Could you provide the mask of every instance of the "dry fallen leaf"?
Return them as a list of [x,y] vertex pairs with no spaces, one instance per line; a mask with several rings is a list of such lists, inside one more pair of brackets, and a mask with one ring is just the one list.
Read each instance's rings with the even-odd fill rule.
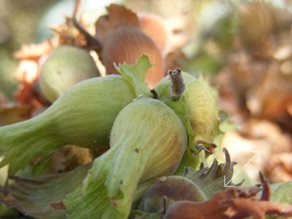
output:
[[166,219],[194,219],[192,218],[201,219],[240,219],[248,217],[252,217],[254,219],[264,219],[265,215],[269,215],[286,216],[284,217],[292,216],[292,206],[284,205],[276,203],[269,202],[270,194],[270,189],[268,181],[260,174],[260,177],[262,181],[262,194],[260,198],[255,197],[260,190],[260,186],[256,186],[247,188],[228,188],[224,191],[216,193],[212,198],[206,201],[202,202],[180,201],[173,204],[167,209],[165,214],[163,218]]
[[288,153],[279,153],[272,156],[269,163],[268,170],[267,169],[270,179],[274,182],[281,182],[292,181],[292,155],[291,151],[290,153],[286,152]]
[[208,218],[217,219],[228,219],[228,216],[224,215],[224,212],[227,210],[228,206],[223,206],[218,204],[222,199],[223,201],[225,197],[225,193],[218,193],[211,199],[206,202],[200,203],[193,202],[189,201],[181,201],[177,202],[170,206],[170,207],[167,211],[163,219],[195,219],[193,218],[200,219],[210,219]]
[[51,41],[48,40],[38,44],[26,44],[22,45],[20,49],[14,53],[14,57],[17,59],[22,60],[32,60],[36,61],[42,56],[49,53],[51,50],[53,46]]
[[0,126],[8,125],[26,120],[30,118],[32,110],[32,106],[25,106],[15,105],[1,106],[0,104]]
[[95,24],[96,31],[95,36],[101,43],[105,40],[108,34],[113,30],[120,27],[126,26],[130,26],[140,28],[139,20],[137,14],[129,9],[123,6],[115,4],[112,4],[107,7],[108,14],[106,15],[100,16],[97,20]]
[[93,158],[93,154],[92,153],[89,149],[80,147],[73,145],[67,145],[54,152],[52,155],[51,168],[51,172],[53,173],[57,173],[66,172],[72,170],[77,167],[81,165],[86,165],[92,162]]

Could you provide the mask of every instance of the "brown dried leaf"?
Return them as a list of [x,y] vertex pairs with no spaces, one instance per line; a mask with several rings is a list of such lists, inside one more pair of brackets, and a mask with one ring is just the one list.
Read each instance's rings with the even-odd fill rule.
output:
[[0,104],[0,126],[8,125],[26,120],[30,118],[32,109],[32,106],[27,106],[11,105],[7,105],[1,106]]
[[62,210],[66,210],[66,206],[64,205],[63,201],[58,201],[60,202],[54,202],[50,203],[51,207],[55,209]]
[[38,62],[33,60],[21,60],[14,74],[16,80],[20,82],[24,82],[32,84],[37,78],[38,76]]
[[37,110],[47,104],[43,97],[41,97],[37,87],[36,82],[38,78],[38,69],[39,67],[37,62],[32,60],[21,60],[15,72],[15,76],[16,80],[20,82],[18,88],[15,93],[15,98],[17,102],[21,105],[28,105],[32,106]]
[[23,104],[30,104],[35,103],[35,96],[36,96],[35,92],[33,88],[33,84],[31,84],[26,82],[22,82],[24,83],[20,84],[18,90],[16,92],[15,97],[18,103]]
[[281,182],[291,180],[292,174],[290,162],[291,158],[290,154],[292,150],[292,136],[288,133],[283,132],[280,127],[268,120],[250,119],[241,125],[239,131],[230,131],[225,134],[221,143],[228,149],[232,158],[241,166],[245,165],[249,160],[251,155],[249,151],[257,151],[260,155],[260,162],[256,159],[251,161],[245,171],[253,180],[258,180],[258,171],[264,172],[266,175],[269,174],[269,179],[273,182]]
[[107,7],[108,14],[99,17],[95,24],[96,31],[95,36],[101,43],[111,31],[117,28],[124,26],[140,27],[139,22],[138,15],[129,9],[123,6],[115,4],[112,4]]
[[211,218],[218,219],[240,219],[248,217],[252,217],[254,219],[264,219],[265,215],[292,216],[292,206],[284,205],[276,203],[269,202],[268,200],[270,196],[270,187],[267,180],[260,174],[262,182],[263,189],[261,197],[257,200],[256,195],[259,191],[259,187],[257,186],[241,189],[235,188],[229,188],[224,191],[216,193],[212,198],[206,201],[202,202],[181,201],[177,202],[170,206],[163,218],[166,219],[173,219],[177,218],[184,219],[207,219]]
[[44,41],[44,42],[37,44],[26,44],[22,45],[20,49],[14,53],[14,57],[17,59],[24,60],[32,60],[36,61],[42,56],[48,54],[51,50],[53,46],[51,42],[49,41]]
[[265,219],[265,215],[287,216],[292,216],[292,206],[284,205],[276,203],[272,203],[267,201],[254,202],[254,201],[247,199],[239,198],[236,198],[232,199],[226,200],[225,204],[229,205],[229,209],[227,213],[231,219],[240,219],[252,216],[253,219]]
[[26,120],[30,118],[32,113],[32,106],[30,105],[20,105],[9,101],[5,95],[0,93],[0,126],[3,126],[19,122]]
[[275,154],[271,157],[268,168],[268,172],[270,177],[273,182],[279,182],[292,181],[292,153],[286,152],[288,153],[281,153]]
[[81,47],[88,49],[93,49],[92,46],[97,46],[95,45],[90,45],[93,43],[89,41],[93,40],[95,44],[97,42],[96,41],[90,33],[89,29],[90,29],[89,25],[84,21],[82,17],[81,17],[77,20],[76,16],[78,11],[80,7],[80,0],[76,0],[75,5],[72,16],[71,17],[67,16],[65,16],[65,23],[55,27],[50,27],[50,29],[54,31],[56,34],[54,38],[55,46],[56,47],[63,45],[71,45]]
[[[87,45],[87,43],[85,37],[76,27],[74,23],[74,18],[69,17],[65,17],[66,20],[65,23],[60,25],[56,27],[50,27],[50,29],[54,31],[56,33],[57,43],[56,47],[62,45],[72,45],[82,47],[86,47]],[[86,30],[86,25],[81,19],[80,23],[82,24],[82,28],[83,26]]]
[[6,96],[2,93],[0,93],[0,106],[4,105],[9,104],[9,102]]
[[161,51],[164,51],[169,48],[167,48],[170,35],[170,31],[167,27],[165,22],[162,18],[157,15],[152,14],[148,13],[139,13],[138,15],[141,28],[141,30],[151,38],[156,44]]
[[225,200],[227,195],[225,192],[220,192],[216,194],[213,197],[207,201],[203,202],[180,201],[177,202],[170,206],[170,207],[166,212],[165,217],[164,215],[163,219],[178,219],[176,218],[185,219],[211,219],[209,218],[216,219],[228,219],[228,217],[223,213],[228,209],[228,205],[221,205],[222,200]]
[[271,197],[271,192],[272,194],[271,188],[269,184],[269,181],[265,178],[261,172],[260,172],[259,176],[262,183],[263,188],[262,193],[259,199],[261,201],[269,201]]
[[177,202],[170,206],[165,215],[163,219],[174,219],[178,218],[183,219],[207,219],[211,218],[216,219],[239,219],[251,216],[255,219],[264,219],[266,214],[267,215],[288,216],[292,216],[292,206],[282,205],[277,203],[273,203],[266,201],[258,201],[248,198],[244,198],[238,197],[238,191],[235,191],[235,189],[229,189],[222,192],[215,194],[214,197],[204,202],[199,202],[181,201]]
[[[286,131],[291,132],[292,128],[290,109],[292,105],[292,90],[291,58],[290,52],[291,48],[291,37],[290,32],[284,29],[280,29],[276,32],[272,33],[270,29],[274,25],[272,13],[270,19],[266,6],[259,4],[247,4],[252,7],[251,11],[247,10],[248,16],[259,16],[263,12],[263,20],[268,19],[266,23],[260,24],[260,28],[268,28],[270,31],[258,31],[254,32],[254,27],[252,36],[265,34],[269,38],[274,38],[272,34],[278,34],[273,43],[269,42],[270,51],[266,48],[262,52],[254,46],[250,49],[257,53],[262,58],[255,58],[253,52],[241,49],[228,57],[230,58],[223,69],[219,74],[217,78],[217,82],[220,86],[221,100],[221,105],[224,111],[237,116],[245,118],[253,117],[270,120],[276,122]],[[245,25],[244,33],[249,33],[248,21]],[[252,43],[260,44],[258,40]],[[260,41],[265,38],[260,37]]]
[[93,157],[92,153],[89,149],[80,147],[73,145],[68,145],[61,148],[52,154],[51,168],[51,172],[53,173],[57,173],[66,172],[72,170],[77,167],[81,165],[86,165],[92,162]]
[[22,60],[19,64],[15,72],[15,76],[16,80],[20,82],[18,89],[16,92],[15,96],[18,103],[23,104],[30,104],[34,101],[35,97],[35,92],[33,87],[33,83],[37,80],[38,74],[38,69],[37,62],[29,60]]

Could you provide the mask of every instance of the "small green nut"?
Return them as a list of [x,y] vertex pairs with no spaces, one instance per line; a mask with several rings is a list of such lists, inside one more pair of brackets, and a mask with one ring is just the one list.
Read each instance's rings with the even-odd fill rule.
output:
[[41,94],[51,103],[55,101],[64,91],[71,87],[75,84],[81,81],[86,79],[100,76],[100,74],[93,59],[88,52],[81,48],[73,46],[60,46],[52,51],[44,62],[41,67],[40,74],[39,82],[40,90]]

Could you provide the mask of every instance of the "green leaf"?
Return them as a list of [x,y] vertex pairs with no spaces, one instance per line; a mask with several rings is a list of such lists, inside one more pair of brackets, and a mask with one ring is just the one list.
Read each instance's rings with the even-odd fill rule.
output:
[[8,188],[9,194],[2,198],[1,202],[9,206],[18,210],[24,214],[37,218],[50,219],[55,219],[64,218],[68,211],[64,210],[57,210],[52,207],[51,203],[60,201],[64,199],[67,194],[77,188],[82,182],[86,176],[88,172],[89,166],[81,166],[69,172],[57,174],[53,174],[34,178],[27,178],[13,177],[10,181]]
[[17,211],[14,209],[9,208],[3,205],[0,205],[0,214],[1,218],[10,219],[19,219],[19,215]]
[[118,66],[116,65],[115,67],[118,72],[130,83],[134,90],[137,96],[137,97],[141,95],[145,97],[149,97],[153,96],[145,81],[145,76],[148,69],[148,68],[152,66],[149,59],[147,55],[142,55],[138,60],[136,64],[132,65],[125,64],[121,64]]
[[197,169],[201,161],[201,157],[197,156],[199,155],[199,151],[194,147],[194,145],[196,134],[194,133],[189,120],[188,106],[187,105],[184,97],[180,97],[182,98],[178,101],[173,101],[168,99],[164,100],[164,103],[174,110],[174,111],[183,123],[187,132],[188,136],[188,146],[184,154],[180,164],[176,172],[177,173],[183,173],[186,166],[187,167],[192,167],[193,169]]
[[292,188],[292,181],[288,181],[286,182],[275,184],[270,185],[273,192],[272,193],[271,200],[272,202],[276,202],[278,203],[292,205],[292,198],[291,194]]
[[69,218],[94,218],[94,215],[98,215],[104,218],[103,215],[107,215],[111,214],[111,218],[123,218],[123,213],[118,211],[111,210],[113,206],[111,204],[108,198],[106,187],[106,181],[110,167],[111,161],[114,154],[112,149],[110,150],[103,155],[95,160],[92,167],[89,172],[84,182],[84,186],[81,186],[74,191],[70,192],[66,197],[64,204],[69,211]]
[[174,173],[179,175],[184,173],[185,169],[185,168],[190,167],[195,170],[198,169],[199,165],[202,161],[202,156],[200,156],[198,155],[189,148],[187,148],[184,154],[180,164],[176,172]]
[[189,119],[188,107],[184,98],[183,96],[179,101],[174,101],[167,99],[163,101],[166,105],[167,105],[173,110],[183,123],[187,132],[188,136],[188,148],[191,148],[193,151],[198,152],[194,147],[194,143],[196,135],[193,131]]

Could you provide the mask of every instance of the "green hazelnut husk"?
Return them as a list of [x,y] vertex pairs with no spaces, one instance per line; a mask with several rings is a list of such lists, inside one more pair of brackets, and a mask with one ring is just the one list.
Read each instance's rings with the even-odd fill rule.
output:
[[172,175],[178,167],[188,142],[187,134],[184,125],[174,111],[169,107],[160,101],[150,98],[138,98],[128,105],[120,112],[115,121],[111,132],[110,149],[100,157],[96,158],[90,171],[81,189],[69,194],[64,202],[66,207],[70,211],[69,218],[93,218],[97,215],[101,218],[114,218],[125,219],[129,216],[132,205],[136,198],[138,199],[136,191],[140,185],[150,183],[157,178],[164,176]]
[[[206,142],[212,142],[219,133],[219,119],[218,98],[214,88],[210,86],[206,80],[202,78],[197,78],[186,72],[181,72],[181,73],[185,88],[182,94],[182,98],[184,98],[188,111],[188,118],[193,131],[196,135],[196,140],[200,140]],[[158,98],[163,101],[173,98],[171,93],[173,82],[167,77],[163,78],[155,88]]]
[[0,163],[0,167],[9,164],[10,174],[14,173],[18,170],[23,168],[31,163],[33,158],[45,156],[51,153],[58,148],[70,144],[93,149],[109,147],[110,135],[111,129],[116,117],[120,111],[136,97],[132,88],[126,80],[117,74],[109,76],[93,78],[85,80],[73,86],[62,95],[46,110],[37,116],[22,122],[6,126],[0,127],[0,150],[3,152],[4,158]]

